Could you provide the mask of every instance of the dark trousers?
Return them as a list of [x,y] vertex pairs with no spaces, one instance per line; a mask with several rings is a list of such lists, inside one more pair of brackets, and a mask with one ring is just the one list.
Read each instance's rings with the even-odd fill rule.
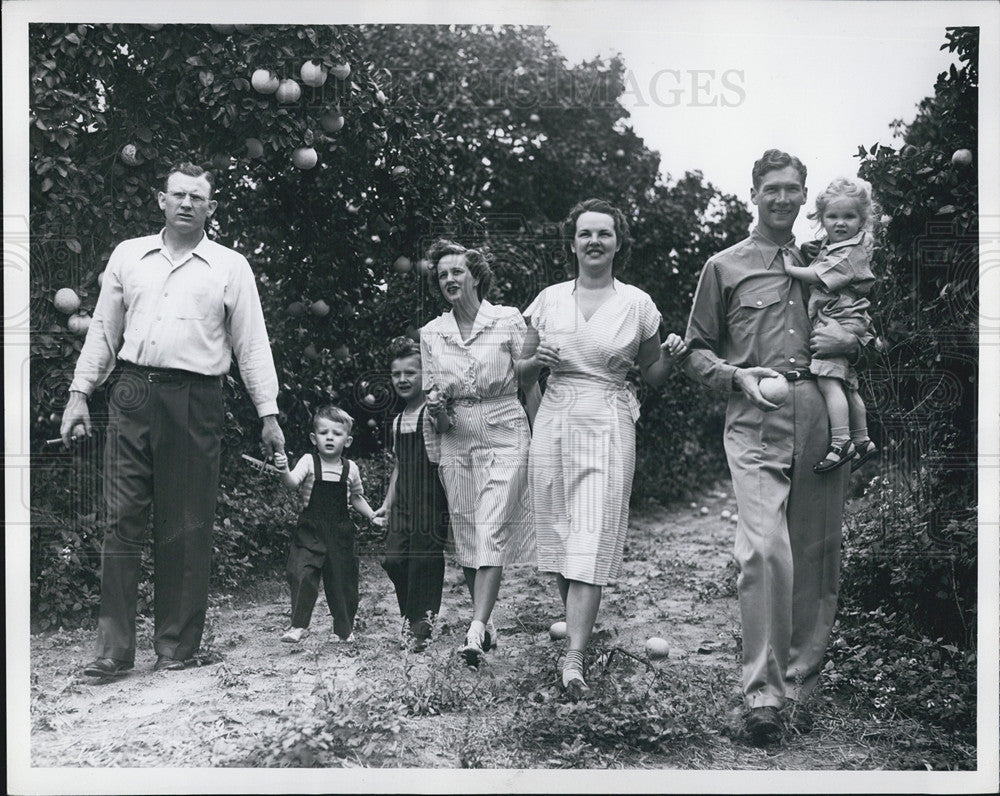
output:
[[418,623],[439,612],[441,603],[445,565],[443,552],[446,540],[447,526],[446,521],[431,529],[412,530],[405,523],[391,521],[382,566],[393,583],[401,615],[410,621],[411,628],[418,632]]
[[151,507],[153,511],[154,567],[154,648],[157,654],[181,660],[191,657],[199,648],[205,620],[212,549],[212,535],[219,481],[219,459],[224,416],[220,378],[149,382],[141,372],[126,370],[117,374],[109,395],[110,420],[105,450],[104,479],[107,524],[102,551],[101,603],[98,625],[97,656],[132,662],[135,656],[135,618],[140,561]]
[[334,631],[340,638],[347,638],[352,632],[359,601],[359,563],[353,549],[353,532],[349,532],[351,540],[331,540],[324,554],[297,544],[294,536],[290,548],[286,574],[290,588],[292,608],[291,626],[296,627],[308,627],[316,600],[321,579],[334,626]]

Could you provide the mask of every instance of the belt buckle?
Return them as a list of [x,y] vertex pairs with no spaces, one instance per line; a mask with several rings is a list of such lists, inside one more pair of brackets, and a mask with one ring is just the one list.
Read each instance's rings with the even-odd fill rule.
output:
[[789,371],[786,371],[784,375],[785,375],[786,380],[794,382],[799,380],[803,378],[801,371],[797,369]]

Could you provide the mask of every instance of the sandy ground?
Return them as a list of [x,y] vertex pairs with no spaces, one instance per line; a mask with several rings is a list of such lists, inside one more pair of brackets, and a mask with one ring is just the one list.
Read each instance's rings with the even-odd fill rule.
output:
[[[180,672],[152,672],[151,624],[139,628],[139,655],[132,673],[110,682],[97,682],[79,673],[93,654],[93,629],[38,635],[31,642],[31,759],[33,767],[194,767],[240,765],[250,751],[273,735],[280,722],[316,710],[318,684],[336,682],[351,688],[384,689],[386,671],[401,672],[400,662],[496,694],[524,679],[527,652],[555,657],[555,644],[548,637],[548,624],[563,617],[553,581],[526,566],[507,570],[495,619],[501,643],[478,674],[464,667],[456,652],[468,624],[470,603],[458,568],[449,563],[438,632],[427,651],[418,655],[400,652],[398,611],[388,580],[374,558],[365,558],[361,567],[362,600],[354,643],[333,642],[331,620],[320,597],[309,636],[299,646],[279,643],[289,615],[284,585],[277,580],[257,585],[255,600],[213,597],[206,648],[218,662]],[[700,497],[707,514],[686,505],[665,509],[654,507],[634,513],[623,574],[618,584],[606,590],[598,625],[598,638],[613,638],[615,646],[643,658],[646,638],[659,635],[670,643],[670,658],[653,664],[669,673],[670,667],[693,663],[720,671],[735,716],[739,709],[738,662],[739,626],[731,551],[734,527],[721,513],[736,508],[726,483]],[[771,750],[760,750],[720,733],[706,759],[712,768],[869,769],[881,767],[863,738],[835,731],[832,725]],[[454,738],[475,718],[460,710],[405,719],[393,755],[368,759],[360,748],[350,765],[456,768],[477,764]],[[500,714],[508,707],[499,699],[491,708]],[[644,766],[657,766],[656,756],[642,758]]]

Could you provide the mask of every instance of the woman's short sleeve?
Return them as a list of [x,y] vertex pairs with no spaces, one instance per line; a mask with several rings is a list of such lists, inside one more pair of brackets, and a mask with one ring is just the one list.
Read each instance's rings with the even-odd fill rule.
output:
[[426,325],[420,330],[419,341],[421,356],[421,363],[423,387],[424,391],[428,393],[433,385],[439,385],[441,380],[437,362],[432,353],[432,338],[436,336],[436,331],[432,329],[433,321]]
[[516,361],[520,358],[527,330],[525,320],[517,309],[513,307],[510,314],[506,321],[506,325],[509,334],[510,348],[512,359]]
[[638,315],[640,336],[640,341],[644,341],[651,338],[658,332],[661,321],[661,315],[650,296],[647,294],[643,293],[639,303],[639,311]]
[[539,316],[541,315],[545,297],[545,292],[543,289],[535,298],[527,308],[523,311],[522,316],[531,320],[532,325],[537,327]]

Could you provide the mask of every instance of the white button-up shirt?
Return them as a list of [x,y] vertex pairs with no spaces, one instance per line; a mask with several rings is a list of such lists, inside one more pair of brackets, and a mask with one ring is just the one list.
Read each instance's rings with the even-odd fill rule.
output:
[[260,417],[277,413],[278,382],[254,275],[245,256],[204,236],[192,252],[177,263],[169,257],[162,233],[124,241],[117,246],[109,259],[94,315],[77,364],[71,388],[89,395],[109,377],[118,359],[147,367],[179,369],[207,375],[227,374],[235,353],[241,376]]

